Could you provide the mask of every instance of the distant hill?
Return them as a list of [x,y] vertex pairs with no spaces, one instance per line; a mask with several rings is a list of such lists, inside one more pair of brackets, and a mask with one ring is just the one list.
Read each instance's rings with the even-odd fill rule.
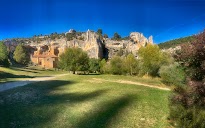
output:
[[185,37],[172,40],[158,44],[158,46],[161,48],[159,49],[164,49],[173,48],[181,44],[191,42],[195,40],[195,36],[187,36],[189,37]]

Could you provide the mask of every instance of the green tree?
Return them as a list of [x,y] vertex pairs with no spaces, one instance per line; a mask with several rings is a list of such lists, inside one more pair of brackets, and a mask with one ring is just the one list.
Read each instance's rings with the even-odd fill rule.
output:
[[67,33],[66,35],[67,41],[71,41],[72,40],[76,37],[76,33]]
[[91,72],[95,72],[93,73],[98,72],[100,71],[100,67],[99,60],[94,58],[91,58],[89,61],[89,71]]
[[59,64],[58,64],[60,68],[71,71],[72,71],[74,75],[76,71],[87,71],[89,67],[88,61],[89,63],[89,58],[86,52],[82,51],[82,49],[78,48],[67,48],[65,52],[60,55],[59,60]]
[[97,32],[99,35],[102,35],[103,33],[102,29],[98,29]]
[[120,40],[121,38],[121,36],[116,32],[115,31],[113,38],[113,40]]
[[128,56],[124,58],[124,66],[126,70],[126,73],[127,71],[130,75],[137,74],[138,74],[139,70],[139,63],[136,58],[135,58],[133,54],[128,54]]
[[122,58],[118,56],[114,56],[110,61],[110,72],[113,74],[119,75],[123,74],[123,70],[124,66],[123,68],[123,62]]
[[104,38],[108,38],[108,35],[106,34],[103,35]]
[[29,60],[29,56],[26,51],[25,47],[21,44],[19,44],[15,49],[13,58],[14,58],[15,61],[20,64],[24,64],[22,65],[28,64]]
[[0,42],[0,65],[7,67],[9,66],[8,57],[8,53],[6,45],[2,42]]
[[102,59],[100,62],[100,73],[106,73],[107,72],[106,68],[107,68],[106,64],[107,66],[107,63],[105,59]]
[[157,45],[153,45],[149,44],[145,47],[141,47],[138,52],[139,57],[141,65],[141,69],[140,71],[142,75],[147,74],[153,76],[158,76],[158,72],[160,67],[163,65],[168,64],[170,61],[168,54],[165,53],[161,51]]

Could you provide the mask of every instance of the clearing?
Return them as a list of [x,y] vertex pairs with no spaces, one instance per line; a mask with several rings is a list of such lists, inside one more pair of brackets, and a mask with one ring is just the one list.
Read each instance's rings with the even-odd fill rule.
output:
[[[160,88],[165,88],[163,84],[158,79],[142,78],[127,76],[103,75],[75,75],[69,74],[54,78],[46,81],[42,81],[30,84],[26,86],[19,87],[5,91],[0,92],[0,127],[38,127],[36,128],[46,127],[53,128],[51,127],[82,128],[119,128],[123,127],[128,128],[165,128],[170,127],[167,121],[168,113],[169,115],[168,102],[168,98],[170,91],[159,89]],[[53,75],[55,71],[45,71],[48,76],[49,72]],[[148,87],[144,85],[150,85],[153,87]],[[58,74],[63,74],[62,72]]]

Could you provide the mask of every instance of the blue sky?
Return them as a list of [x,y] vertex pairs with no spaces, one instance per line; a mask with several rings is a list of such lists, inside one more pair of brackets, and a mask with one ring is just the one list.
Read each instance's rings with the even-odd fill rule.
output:
[[122,36],[128,36],[133,31],[142,32],[146,36],[153,35],[155,43],[158,43],[169,40],[194,34],[201,32],[205,27],[205,0],[71,0],[4,0],[0,0],[0,40],[3,39],[17,37],[31,37],[34,35],[45,34],[49,34],[53,32],[57,32],[60,33],[65,32],[72,28],[78,31],[86,31],[87,29],[96,30],[101,27],[104,33],[108,34],[111,38],[116,31]]

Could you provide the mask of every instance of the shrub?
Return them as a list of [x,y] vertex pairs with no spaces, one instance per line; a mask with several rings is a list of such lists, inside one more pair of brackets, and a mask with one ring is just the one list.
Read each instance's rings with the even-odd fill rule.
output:
[[110,61],[110,71],[112,74],[119,75],[123,74],[123,67],[124,69],[123,64],[123,59],[122,61],[121,57],[118,56],[114,56]]
[[137,75],[139,72],[139,63],[137,59],[135,58],[133,54],[128,54],[124,59],[123,63],[124,67],[123,65],[124,68],[126,73],[129,73],[129,75]]
[[185,84],[185,73],[182,67],[180,67],[180,65],[176,63],[166,66],[162,66],[159,71],[159,74],[162,79],[162,80],[165,84],[172,85],[177,85],[179,86]]
[[2,66],[9,67],[10,65],[9,61],[8,60],[8,53],[6,45],[2,42],[0,42],[0,66]]
[[187,128],[204,128],[205,126],[205,67],[204,69],[205,61],[204,62],[205,54],[205,30],[204,32],[196,36],[196,40],[194,42],[190,43],[183,44],[181,51],[177,53],[175,57],[186,70],[185,69],[187,76],[187,81],[186,86],[183,87],[179,86],[176,87],[170,99],[170,121],[177,127],[182,128],[180,127]]
[[99,60],[94,58],[90,58],[92,59],[89,59],[89,71],[91,72],[95,72],[93,73],[98,72],[100,71],[100,67]]
[[108,61],[107,63],[105,59],[102,59],[100,62],[100,73],[105,74],[109,74],[110,72],[110,64]]
[[162,65],[166,65],[166,64],[170,63],[170,56],[166,53],[162,52],[157,45],[153,45],[149,44],[145,47],[141,47],[138,52],[139,57],[140,61],[140,66],[141,70],[140,71],[141,75],[143,75],[147,74],[151,76],[158,76],[158,73],[159,69]]
[[73,74],[75,74],[75,71],[87,71],[89,67],[88,62],[89,62],[89,58],[86,52],[85,53],[82,49],[78,48],[67,48],[65,52],[61,54],[59,58],[59,62],[58,64],[59,68],[65,69],[66,70],[73,71]]

